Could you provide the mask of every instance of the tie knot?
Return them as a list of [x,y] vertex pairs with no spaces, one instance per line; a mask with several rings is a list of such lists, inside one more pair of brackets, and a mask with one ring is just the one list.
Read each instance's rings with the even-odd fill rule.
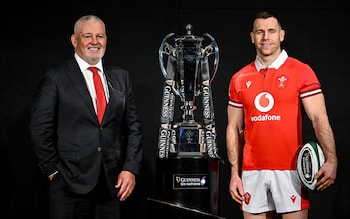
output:
[[88,69],[94,73],[98,73],[98,68],[93,66],[90,66]]

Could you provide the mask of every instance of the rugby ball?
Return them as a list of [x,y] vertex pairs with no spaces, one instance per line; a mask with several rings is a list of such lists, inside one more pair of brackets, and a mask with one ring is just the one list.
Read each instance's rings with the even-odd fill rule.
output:
[[325,157],[322,149],[318,143],[313,141],[309,141],[303,145],[298,153],[297,162],[297,172],[301,181],[302,185],[307,189],[313,191],[317,190],[315,186],[317,182],[317,180],[315,176],[317,172],[325,162]]

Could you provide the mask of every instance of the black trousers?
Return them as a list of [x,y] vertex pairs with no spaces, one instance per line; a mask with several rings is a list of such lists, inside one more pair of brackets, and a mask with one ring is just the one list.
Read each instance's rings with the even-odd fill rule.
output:
[[[97,185],[90,193],[86,194],[73,194],[69,192],[66,186],[61,187],[52,189],[50,188],[49,198],[50,214],[50,219],[120,219],[120,201],[115,198],[111,198],[107,191],[107,186],[104,175],[102,170],[97,184]],[[61,181],[65,180],[58,174],[54,179],[53,183],[66,184]]]

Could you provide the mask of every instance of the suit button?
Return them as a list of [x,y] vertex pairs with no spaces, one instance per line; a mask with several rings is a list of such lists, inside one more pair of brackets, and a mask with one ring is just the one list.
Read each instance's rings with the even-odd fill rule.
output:
[[100,145],[98,148],[97,146],[97,151],[100,152],[102,151],[102,147]]

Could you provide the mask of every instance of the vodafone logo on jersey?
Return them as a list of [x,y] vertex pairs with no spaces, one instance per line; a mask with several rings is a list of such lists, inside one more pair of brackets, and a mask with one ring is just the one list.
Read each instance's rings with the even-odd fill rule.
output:
[[259,110],[261,112],[267,112],[271,110],[274,105],[274,99],[272,95],[270,93],[266,92],[261,92],[255,97],[254,104],[257,110]]
[[277,121],[281,120],[281,115],[272,115],[265,112],[269,112],[274,106],[275,101],[273,95],[268,92],[261,92],[255,97],[254,102],[255,107],[258,111],[262,113],[266,113],[267,114],[252,115],[251,117],[251,121],[254,122]]

